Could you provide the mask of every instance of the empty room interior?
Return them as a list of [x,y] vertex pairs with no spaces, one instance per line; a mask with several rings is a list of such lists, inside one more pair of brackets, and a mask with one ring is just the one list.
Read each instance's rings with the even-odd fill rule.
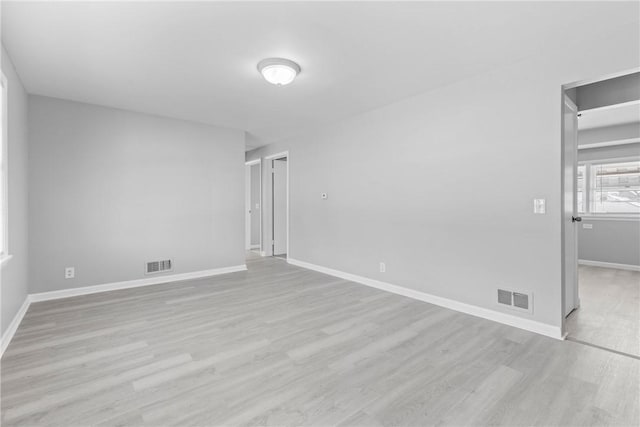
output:
[[0,2],[2,113],[0,191],[0,425],[5,426],[445,426],[640,426],[640,1],[449,2],[5,1]]

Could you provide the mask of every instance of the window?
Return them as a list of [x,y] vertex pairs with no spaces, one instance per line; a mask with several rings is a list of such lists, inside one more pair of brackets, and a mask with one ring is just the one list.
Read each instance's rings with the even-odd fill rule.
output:
[[8,211],[7,206],[7,173],[8,169],[7,164],[7,135],[7,81],[4,74],[0,74],[0,80],[2,88],[2,99],[0,105],[0,109],[1,123],[2,127],[0,133],[2,139],[0,153],[0,260],[4,261],[9,258],[8,250],[7,215]]
[[580,213],[599,215],[636,215],[640,214],[640,160],[609,162],[603,161],[586,163],[579,166],[577,191],[578,209]]
[[586,165],[579,165],[577,171],[577,207],[579,213],[585,213],[586,195],[585,197],[586,190],[585,186],[586,182]]
[[629,162],[609,164],[592,164],[591,167],[592,184],[591,189],[591,213],[640,213],[640,161],[634,162]]

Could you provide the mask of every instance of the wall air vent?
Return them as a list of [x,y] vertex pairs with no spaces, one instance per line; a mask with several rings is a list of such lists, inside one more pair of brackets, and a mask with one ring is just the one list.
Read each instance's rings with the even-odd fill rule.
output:
[[169,260],[154,261],[146,263],[146,267],[145,274],[152,274],[164,272],[172,270],[172,260],[168,259]]
[[498,303],[503,304],[511,306],[512,304],[512,292],[504,290],[498,289]]
[[529,313],[533,313],[533,295],[530,293],[520,292],[502,289],[498,289],[498,303],[501,305],[514,310],[520,311],[524,311]]
[[529,309],[529,295],[515,292],[513,294],[513,303],[514,307],[526,310],[528,311]]

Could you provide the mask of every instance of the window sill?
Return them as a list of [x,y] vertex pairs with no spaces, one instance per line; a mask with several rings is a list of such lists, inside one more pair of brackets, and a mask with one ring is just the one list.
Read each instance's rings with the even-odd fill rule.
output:
[[8,255],[6,256],[0,257],[0,265],[3,266],[13,257],[12,255]]
[[581,218],[585,221],[601,220],[620,221],[640,221],[640,215],[636,215],[628,214],[630,215],[618,214],[610,214],[594,215],[592,214],[588,215],[580,214]]

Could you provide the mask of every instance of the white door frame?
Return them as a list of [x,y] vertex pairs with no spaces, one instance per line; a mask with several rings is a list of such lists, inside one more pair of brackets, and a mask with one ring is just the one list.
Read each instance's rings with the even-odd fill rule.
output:
[[262,161],[260,158],[252,161],[245,162],[245,167],[249,167],[255,165],[259,165],[259,172],[258,170],[259,178],[259,203],[260,207],[259,226],[260,252],[262,255],[264,250],[263,247],[262,224],[263,220],[263,201],[262,192],[263,194],[262,185]]
[[[571,304],[572,310],[578,309],[579,305],[578,282],[578,249],[577,238],[578,228],[576,223],[572,221],[567,225],[568,219],[578,215],[576,207],[576,193],[578,157],[577,142],[577,118],[578,110],[573,100],[567,95],[566,90],[562,90],[562,116],[561,123],[562,133],[561,142],[562,146],[561,157],[562,167],[561,180],[561,208],[562,258],[562,294],[561,299],[563,336],[566,316],[568,316],[566,304]],[[568,163],[572,164],[571,204],[565,197],[567,193],[565,184],[567,179],[567,167]],[[566,123],[567,117],[567,108],[575,113],[571,116],[573,132],[568,140]],[[572,288],[572,301],[567,301],[567,292]],[[568,276],[572,279],[572,283],[567,283]],[[572,229],[571,238],[567,235]],[[572,258],[568,262],[568,257]],[[569,252],[570,247],[573,251]]]
[[[559,311],[561,322],[561,333],[564,339],[569,333],[566,328],[565,305],[565,289],[567,285],[565,279],[565,244],[566,246],[564,228],[565,221],[564,188],[564,150],[565,146],[564,133],[564,96],[567,91],[578,87],[635,73],[640,72],[640,66],[629,70],[613,73],[597,78],[582,80],[567,84],[561,86],[560,106],[561,122],[561,172],[560,177],[561,199],[560,221],[561,239],[561,288],[560,292],[561,298]],[[578,274],[577,269],[578,254],[576,249],[576,275]],[[575,161],[577,167],[577,150],[576,148]]]
[[[263,159],[270,161],[283,158],[287,158],[286,167],[286,174],[287,172],[286,181],[286,258],[288,262],[290,255],[290,184],[290,167],[291,159],[288,150],[267,156]],[[273,193],[273,181],[268,179],[271,196]],[[273,257],[273,245],[269,245],[269,251],[264,251]],[[269,169],[269,173],[273,172],[272,166]],[[271,224],[274,220],[273,215],[271,215]],[[271,233],[272,241],[274,236]]]

